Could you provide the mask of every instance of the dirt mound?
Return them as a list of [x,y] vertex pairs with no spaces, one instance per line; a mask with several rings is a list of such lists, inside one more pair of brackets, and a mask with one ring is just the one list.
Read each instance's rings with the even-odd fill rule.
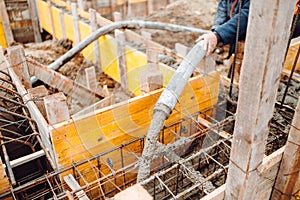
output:
[[[188,26],[195,27],[208,30],[211,28],[217,8],[218,4],[216,0],[192,0],[194,1],[186,0],[178,0],[163,9],[157,11],[147,18],[146,20],[151,21],[158,21],[162,22]],[[146,30],[152,33],[153,40],[163,45],[173,49],[177,42],[184,44],[188,46],[193,46],[195,41],[199,35],[192,34],[188,33],[174,33],[165,31],[151,30]]]

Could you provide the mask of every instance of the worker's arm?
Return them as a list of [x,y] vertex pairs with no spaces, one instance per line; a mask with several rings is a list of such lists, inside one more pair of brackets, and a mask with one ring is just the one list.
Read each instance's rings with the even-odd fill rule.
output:
[[[236,37],[237,27],[238,23],[238,19],[239,13],[237,13],[229,20],[215,29],[219,36],[221,41],[217,41],[226,44],[231,44],[235,43]],[[249,10],[250,4],[250,0],[244,0],[244,3],[241,10],[241,19],[240,26],[239,39],[245,39],[248,21]]]
[[227,21],[229,20],[227,0],[220,0],[219,5],[218,3],[218,7],[215,17],[214,22],[212,28],[212,30],[214,30],[218,27],[223,24]]

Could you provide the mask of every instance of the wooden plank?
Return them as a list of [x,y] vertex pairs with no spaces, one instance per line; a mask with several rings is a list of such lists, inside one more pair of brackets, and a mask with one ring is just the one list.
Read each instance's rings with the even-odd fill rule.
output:
[[[96,63],[97,71],[102,71],[101,66],[100,53],[100,49],[98,40],[97,39],[94,43],[94,51]],[[97,18],[97,14],[96,10],[90,9],[89,12],[89,18],[91,23],[90,27],[91,25],[91,31],[93,32],[97,30],[98,29]]]
[[65,26],[64,17],[64,12],[65,11],[59,10],[60,22],[62,33],[62,37],[63,39],[67,39],[66,34]]
[[300,170],[299,172],[300,166],[300,97],[298,103],[292,123],[282,160],[277,178],[272,196],[272,199],[277,200],[287,200],[291,198],[291,196],[298,192],[300,187],[299,178],[300,180]]
[[63,93],[59,92],[60,93],[55,93],[51,95],[47,96],[43,98],[46,112],[47,120],[50,125],[53,125],[61,122],[66,121],[70,119],[70,115],[65,95]]
[[71,3],[71,7],[73,19],[74,32],[75,38],[75,44],[78,44],[80,41],[80,31],[79,26],[78,22],[79,24],[79,19],[77,9],[77,4],[75,3]]
[[32,23],[33,32],[34,36],[35,42],[42,42],[41,34],[40,33],[39,20],[37,10],[36,1],[34,0],[32,1],[28,1],[29,10],[30,16]]
[[55,71],[47,68],[47,67],[39,63],[32,59],[28,58],[27,58],[30,74],[33,75],[42,81],[50,86],[59,90],[79,101],[82,105],[88,105],[101,99],[101,95],[93,91],[74,81]]
[[[77,182],[73,176],[73,175],[70,174],[66,176],[65,175],[64,180],[67,184],[72,190],[72,191],[79,190],[81,187],[78,182]],[[84,191],[85,190],[81,190],[75,193],[79,200],[89,200],[89,199]]]
[[[255,199],[258,187],[257,181],[260,177],[259,170],[264,157],[265,143],[268,132],[269,122],[272,117],[276,98],[276,91],[278,87],[282,65],[285,56],[281,49],[286,49],[290,32],[284,30],[291,28],[292,16],[294,2],[288,2],[284,0],[280,0],[275,3],[271,0],[252,0],[251,2],[244,61],[241,74],[239,96],[234,133],[228,174],[225,199],[228,200],[233,200],[237,199],[242,200],[250,200]],[[260,30],[265,30],[262,34]]]
[[14,42],[14,38],[10,25],[10,23],[8,15],[5,4],[4,0],[0,0],[0,17],[2,21],[2,24],[5,35],[5,39],[6,39],[7,46],[9,46]]
[[125,45],[125,35],[122,31],[118,30],[115,30],[115,37],[117,45],[117,50],[118,68],[119,74],[121,81],[121,85],[124,89],[128,89],[128,85],[127,68],[126,58]]
[[52,39],[55,40],[56,38],[55,30],[54,21],[53,17],[52,10],[51,0],[48,0],[47,2],[49,15],[50,23],[51,31],[52,35]]
[[147,200],[152,200],[153,198],[141,185],[137,184],[135,185],[134,185],[121,192],[114,196],[114,200],[142,200],[140,199]]

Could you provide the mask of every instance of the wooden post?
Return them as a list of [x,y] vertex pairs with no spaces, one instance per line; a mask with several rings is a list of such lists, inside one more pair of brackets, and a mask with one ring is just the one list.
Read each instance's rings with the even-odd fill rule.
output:
[[43,85],[37,87],[28,89],[28,92],[32,97],[36,105],[43,116],[45,119],[46,117],[46,112],[43,100],[43,98],[49,95],[47,88]]
[[141,72],[141,93],[144,94],[153,91],[157,89],[162,88],[163,84],[163,74],[158,68],[158,64],[157,53],[151,49],[149,48],[147,48],[147,70]]
[[34,36],[35,42],[42,42],[42,40],[40,32],[39,19],[37,11],[36,1],[35,0],[31,1],[29,0],[28,2],[30,17],[31,17],[32,25]]
[[7,13],[6,6],[4,0],[0,0],[0,17],[2,20],[2,24],[6,40],[7,46],[10,46],[14,41],[14,39],[13,34],[11,30],[9,18]]
[[300,166],[300,99],[299,97],[297,108],[296,108],[294,117],[289,134],[289,135],[285,149],[276,181],[271,199],[276,200],[286,200],[291,199],[292,195],[299,192],[300,186],[300,170],[299,172]]
[[16,46],[14,46],[7,49],[8,53],[8,57],[11,67],[13,67],[14,70],[17,75],[21,81],[21,82],[25,87],[27,89],[31,88],[31,82],[28,68],[23,47],[20,45]]
[[115,13],[113,12],[117,11],[117,2],[118,4],[117,0],[110,0],[111,6],[111,13]]
[[128,82],[127,71],[126,60],[125,43],[125,35],[122,31],[116,30],[115,31],[115,37],[117,44],[117,50],[118,66],[121,83],[121,85],[124,89],[128,89]]
[[49,15],[51,27],[52,35],[52,39],[55,40],[56,40],[56,36],[55,32],[54,23],[53,17],[52,10],[51,0],[49,0],[47,1],[48,7]]
[[113,21],[118,22],[116,21],[121,21],[122,19],[122,14],[119,12],[113,12]]
[[269,124],[273,114],[274,107],[276,100],[276,92],[279,84],[280,74],[285,56],[282,50],[287,48],[289,32],[291,26],[293,10],[295,6],[295,1],[278,0],[275,4],[273,0],[252,0],[251,2],[247,35],[244,61],[241,72],[239,96],[237,109],[236,120],[233,137],[228,176],[226,183],[226,189],[225,200],[252,200],[256,198],[258,183],[261,174],[259,173],[263,160],[265,149],[265,142],[267,137]]
[[69,109],[68,108],[65,95],[61,92],[44,97],[44,99],[43,97],[46,111],[47,119],[49,124],[52,125],[65,121],[70,119]]
[[147,11],[149,16],[152,12],[153,14],[154,9],[154,5],[152,4],[154,4],[153,0],[147,0]]
[[[100,53],[100,49],[98,41],[100,40],[96,40],[95,42],[94,40],[94,51],[96,63],[97,71],[101,72],[102,71],[101,66]],[[89,15],[91,24],[91,28],[92,32],[96,31],[98,28],[97,18],[97,14],[96,10],[92,9],[89,9]]]
[[87,87],[89,89],[96,92],[98,88],[98,81],[97,81],[95,68],[93,65],[92,67],[86,68],[85,71]]
[[66,36],[66,31],[64,21],[64,11],[63,10],[59,10],[60,21],[62,33],[62,38],[64,39],[68,38]]
[[78,6],[80,10],[84,11],[84,4],[83,0],[78,0]]
[[78,44],[80,41],[80,31],[79,26],[78,22],[79,24],[79,19],[77,9],[77,4],[75,3],[71,3],[71,7],[73,20],[74,31],[75,39],[75,44]]

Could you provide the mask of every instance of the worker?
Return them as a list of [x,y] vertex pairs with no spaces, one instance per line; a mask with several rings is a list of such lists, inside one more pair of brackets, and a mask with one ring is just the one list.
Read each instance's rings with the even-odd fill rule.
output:
[[250,5],[250,0],[220,0],[211,32],[203,35],[199,37],[197,41],[204,40],[204,49],[207,50],[207,56],[211,54],[214,50],[218,44],[231,44],[231,46],[234,46],[236,39],[239,14],[239,7],[240,1],[242,1],[240,17],[240,23],[239,40],[243,40],[245,39],[248,20],[249,9]]

